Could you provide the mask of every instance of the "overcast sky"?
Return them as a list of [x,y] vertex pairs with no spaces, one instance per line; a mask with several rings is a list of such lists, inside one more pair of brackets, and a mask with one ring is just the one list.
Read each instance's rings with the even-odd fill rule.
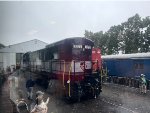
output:
[[0,1],[0,43],[6,45],[10,45],[25,41],[31,40],[36,38],[45,42],[50,43],[69,37],[84,36],[84,31],[89,30],[93,32],[103,31],[107,31],[111,26],[120,24],[123,22],[127,21],[128,18],[135,15],[137,13],[142,17],[150,16],[150,1],[123,1],[125,2],[119,1],[98,1],[94,2],[90,1],[67,2],[62,1],[62,2],[58,1],[52,2],[51,1],[45,2],[40,1],[32,2],[20,2],[22,1],[16,2],[4,2]]

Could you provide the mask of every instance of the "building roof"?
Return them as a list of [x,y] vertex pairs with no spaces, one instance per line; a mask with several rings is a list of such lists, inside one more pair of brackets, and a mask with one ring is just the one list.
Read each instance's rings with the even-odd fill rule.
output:
[[46,45],[48,45],[48,43],[46,43],[37,39],[32,39],[34,40],[28,40],[30,41],[23,42],[16,44],[7,46],[4,48],[0,49],[0,53],[23,53],[31,51],[34,51],[45,48]]

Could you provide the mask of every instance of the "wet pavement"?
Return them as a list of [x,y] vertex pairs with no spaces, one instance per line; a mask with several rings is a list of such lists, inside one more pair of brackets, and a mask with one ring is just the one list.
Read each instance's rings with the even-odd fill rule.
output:
[[115,113],[150,113],[150,106],[149,108],[150,100],[149,90],[147,94],[141,94],[140,95],[139,90],[138,88],[134,88],[122,86],[114,84],[104,84],[103,87],[103,92],[101,96],[102,100],[103,100],[107,103],[113,106],[114,108],[115,106]]
[[13,105],[12,105],[10,100],[9,97],[10,99],[9,90],[8,82],[6,79],[6,81],[2,86],[1,88],[0,86],[0,113],[12,113],[13,111]]
[[[139,89],[117,85],[115,84],[106,83],[104,84],[103,85],[103,91],[100,96],[96,99],[81,100],[81,102],[72,103],[68,103],[58,96],[60,94],[53,93],[55,94],[50,94],[49,91],[45,91],[42,87],[36,85],[34,88],[34,95],[33,95],[35,98],[35,92],[38,90],[44,91],[45,93],[45,99],[46,101],[47,97],[50,97],[50,101],[48,105],[48,113],[150,113],[150,106],[149,108],[150,102],[150,95],[149,91],[147,94],[141,94],[139,93]],[[24,91],[24,98],[26,99],[29,106],[30,108],[32,104],[33,106],[33,101],[27,100],[27,95],[25,86],[25,82],[29,75],[35,76],[35,74],[32,74],[27,72],[25,73],[21,73],[18,75],[15,73],[10,76],[10,77],[14,79],[9,79],[13,82],[11,83],[10,84],[10,95],[11,99],[15,102],[18,97],[17,95],[17,91],[20,89]]]
[[133,88],[123,87],[125,86],[120,86],[112,84],[104,84],[103,87],[103,91],[100,96],[96,99],[92,99],[81,101],[80,103],[68,104],[65,103],[59,100],[57,104],[55,103],[56,99],[52,100],[49,104],[49,113],[53,112],[54,113],[93,113],[150,113],[150,106],[149,108],[150,102],[149,95],[145,95],[138,93],[138,90]]

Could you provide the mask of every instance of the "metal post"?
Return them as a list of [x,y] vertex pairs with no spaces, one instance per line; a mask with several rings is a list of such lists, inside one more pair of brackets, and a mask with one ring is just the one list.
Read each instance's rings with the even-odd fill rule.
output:
[[65,60],[64,62],[64,66],[63,77],[63,87],[65,87],[64,83],[64,79],[65,69]]
[[85,59],[84,61],[84,77],[85,75]]
[[74,62],[74,82],[75,80],[75,60]]
[[102,70],[103,68],[101,68],[101,86],[102,84],[102,73],[103,75]]
[[60,62],[60,74],[61,72],[61,60]]

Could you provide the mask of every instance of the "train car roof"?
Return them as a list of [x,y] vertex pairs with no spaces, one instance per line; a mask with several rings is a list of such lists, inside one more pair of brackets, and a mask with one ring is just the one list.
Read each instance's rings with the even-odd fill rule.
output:
[[108,55],[102,56],[102,59],[150,59],[150,52],[146,53],[138,53],[130,54],[126,54],[112,55]]
[[66,43],[64,42],[71,40],[69,41],[76,39],[85,39],[91,41],[93,44],[93,41],[89,39],[82,37],[70,37],[72,38],[67,38],[59,41],[57,42],[51,43],[53,44],[49,44],[45,47],[48,48],[62,44]]

